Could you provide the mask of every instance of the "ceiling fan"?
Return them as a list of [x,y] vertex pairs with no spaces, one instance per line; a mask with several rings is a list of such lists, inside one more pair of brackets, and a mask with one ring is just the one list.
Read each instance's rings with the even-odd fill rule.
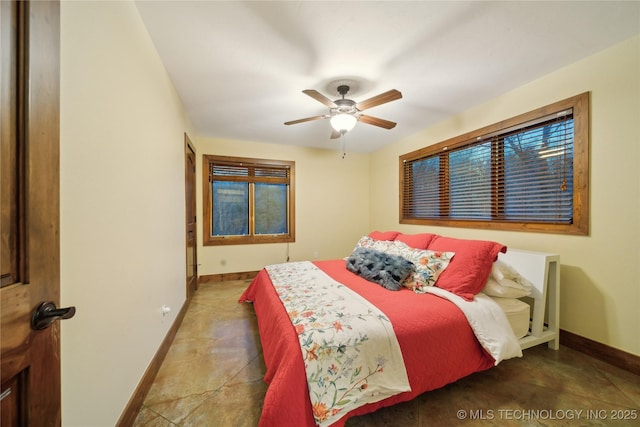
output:
[[289,125],[321,119],[330,119],[332,127],[331,139],[336,139],[352,129],[358,121],[387,129],[391,129],[397,126],[395,122],[390,121],[367,115],[361,113],[365,110],[388,102],[402,98],[402,94],[397,90],[393,89],[363,101],[357,103],[350,99],[346,99],[345,96],[351,88],[347,85],[339,85],[336,90],[343,98],[333,101],[315,90],[309,89],[302,91],[307,95],[322,103],[330,109],[329,114],[314,116],[286,122],[284,124]]

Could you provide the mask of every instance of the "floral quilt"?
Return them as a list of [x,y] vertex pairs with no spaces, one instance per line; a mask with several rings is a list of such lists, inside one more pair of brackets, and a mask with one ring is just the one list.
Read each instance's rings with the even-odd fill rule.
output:
[[297,333],[305,366],[310,399],[316,423],[322,427],[332,424],[348,412],[365,404],[379,401],[393,395],[411,390],[399,344],[389,319],[380,310],[356,293],[328,276],[311,262],[304,261],[267,266],[266,269]]

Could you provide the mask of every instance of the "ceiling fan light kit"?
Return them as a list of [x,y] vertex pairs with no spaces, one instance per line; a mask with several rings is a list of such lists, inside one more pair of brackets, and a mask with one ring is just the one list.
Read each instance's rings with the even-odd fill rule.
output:
[[333,129],[341,133],[345,133],[352,130],[358,120],[355,116],[347,113],[341,113],[331,117],[330,122]]
[[304,118],[283,123],[287,125],[295,124],[315,120],[329,118],[333,131],[330,137],[332,139],[338,138],[353,129],[358,121],[387,129],[392,129],[397,123],[362,114],[364,110],[389,102],[402,98],[401,92],[393,89],[358,103],[350,99],[344,98],[351,88],[347,85],[340,85],[337,89],[342,98],[334,101],[331,100],[317,91],[312,89],[302,90],[305,94],[320,102],[329,108],[329,114]]

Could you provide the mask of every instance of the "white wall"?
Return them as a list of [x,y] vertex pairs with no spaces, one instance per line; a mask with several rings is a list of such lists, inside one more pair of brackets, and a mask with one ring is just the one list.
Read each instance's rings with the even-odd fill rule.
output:
[[[184,134],[190,127],[180,102],[133,3],[127,2],[61,2],[61,304],[77,306],[77,315],[62,325],[62,349],[63,425],[82,427],[114,426],[185,300],[185,257]],[[174,309],[162,323],[160,309],[164,303]]]
[[205,275],[258,270],[267,265],[286,261],[287,244],[275,244],[208,246],[202,247],[202,155],[205,154],[295,161],[295,190],[296,242],[288,245],[290,261],[311,260],[317,252],[318,259],[329,259],[348,256],[360,237],[369,232],[369,155],[349,152],[343,160],[342,152],[246,141],[224,140],[212,138],[197,138],[198,160],[197,164],[198,184],[197,192],[199,223],[198,240],[199,244],[198,261],[202,265],[198,274]]
[[[640,227],[640,35],[625,42],[548,75],[376,152],[371,157],[371,194],[388,194],[384,200],[371,197],[372,228],[402,230],[408,232],[430,232],[457,237],[497,240],[511,247],[558,253],[561,257],[561,328],[582,336],[640,356]],[[398,156],[586,91],[591,91],[590,236],[574,236],[534,233],[505,232],[471,229],[398,225]]]

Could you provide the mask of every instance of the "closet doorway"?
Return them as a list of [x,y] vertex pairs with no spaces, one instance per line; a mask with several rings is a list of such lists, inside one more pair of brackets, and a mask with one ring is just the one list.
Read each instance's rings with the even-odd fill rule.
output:
[[197,258],[197,237],[196,198],[196,158],[195,149],[187,134],[185,132],[185,189],[186,211],[186,280],[187,300],[189,300],[198,287]]

